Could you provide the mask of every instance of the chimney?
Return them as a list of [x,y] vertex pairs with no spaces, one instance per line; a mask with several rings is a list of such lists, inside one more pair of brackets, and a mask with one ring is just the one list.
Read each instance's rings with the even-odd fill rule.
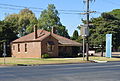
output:
[[52,33],[56,34],[54,33],[56,33],[56,28],[54,27],[52,27]]
[[37,27],[38,26],[34,25],[34,39],[37,39]]

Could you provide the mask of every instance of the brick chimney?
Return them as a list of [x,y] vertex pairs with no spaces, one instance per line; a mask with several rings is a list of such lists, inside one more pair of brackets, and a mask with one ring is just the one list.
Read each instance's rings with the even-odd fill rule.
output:
[[56,34],[56,28],[54,27],[53,26],[51,32],[55,34]]
[[34,25],[34,39],[37,39],[37,27],[38,26]]

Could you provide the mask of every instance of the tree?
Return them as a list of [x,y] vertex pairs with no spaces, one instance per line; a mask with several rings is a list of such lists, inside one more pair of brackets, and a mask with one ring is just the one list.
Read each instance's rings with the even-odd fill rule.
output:
[[65,26],[64,27],[60,21],[59,14],[55,6],[53,5],[55,4],[49,4],[47,8],[48,9],[46,9],[42,11],[39,19],[38,20],[38,25],[39,29],[43,29],[49,31],[51,31],[52,27],[56,27],[57,31],[56,33],[59,35],[66,37],[70,38],[69,37],[69,36]]
[[110,12],[107,12],[110,14],[119,19],[120,19],[120,9],[115,9]]
[[21,10],[19,13],[19,22],[18,20],[19,27],[21,30],[21,32],[24,32],[24,29],[26,33],[31,33],[33,31],[33,27],[36,23],[37,25],[37,18],[36,18],[34,13],[30,10],[26,8],[26,9]]
[[18,33],[18,22],[19,18],[18,14],[12,14],[7,16],[6,16],[4,20],[6,22],[11,23],[14,30],[14,32]]
[[78,31],[76,29],[73,33],[73,35],[71,39],[73,40],[77,40],[79,35],[78,36]]
[[90,21],[91,24],[92,22],[93,26],[90,27],[90,34],[89,39],[90,43],[89,41],[91,47],[93,48],[94,47],[100,47],[101,45],[102,48],[102,52],[105,46],[105,38],[106,34],[112,34],[113,36],[113,49],[116,49],[117,50],[120,45],[120,41],[119,43],[120,37],[119,39],[120,33],[120,22],[118,18],[117,18],[113,15],[109,13],[102,13],[100,17],[96,18],[92,18]]
[[33,30],[33,28],[32,28],[34,24],[37,24],[37,19],[32,11],[26,8],[22,10],[17,14],[11,14],[5,17],[5,21],[9,22],[14,25],[15,29],[16,29],[16,33],[19,33],[20,37],[27,34],[27,33],[31,33]]
[[14,29],[11,23],[3,21],[0,21],[0,40],[3,41],[4,40],[5,41],[9,41],[10,42],[16,39],[17,37],[15,31],[14,33]]
[[3,56],[1,54],[3,54],[3,42],[6,42],[7,44],[7,55],[10,56],[10,42],[16,39],[17,37],[15,31],[14,33],[14,28],[11,23],[3,21],[0,21],[0,52],[0,56]]

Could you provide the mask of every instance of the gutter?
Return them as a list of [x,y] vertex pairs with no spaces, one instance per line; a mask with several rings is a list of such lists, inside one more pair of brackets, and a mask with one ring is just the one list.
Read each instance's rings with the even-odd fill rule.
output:
[[91,62],[100,63],[107,63],[109,61],[103,61],[95,60],[91,60]]

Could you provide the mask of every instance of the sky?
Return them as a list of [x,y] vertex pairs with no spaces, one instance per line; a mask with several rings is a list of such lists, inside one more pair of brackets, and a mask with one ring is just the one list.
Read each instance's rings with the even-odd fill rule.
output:
[[[83,13],[86,9],[86,5],[82,2],[85,0],[1,0],[0,3],[0,20],[3,20],[6,15],[8,14],[19,13],[20,9],[24,9],[20,7],[17,7],[7,6],[10,5],[23,6],[27,8],[32,7],[39,8],[43,8],[40,10],[34,10],[30,8],[30,10],[32,10],[35,14],[38,19],[40,15],[40,13],[42,10],[47,8],[48,4],[53,4],[55,5],[57,10],[58,10],[60,19],[62,23],[68,30],[69,35],[72,36],[72,35],[74,31],[75,30],[76,30],[78,25],[82,24],[81,19],[86,19],[86,16],[84,15],[79,14],[79,13]],[[119,0],[95,0],[95,3],[94,0],[92,1],[94,2],[90,2],[90,10],[93,11],[98,11],[95,13],[93,13],[89,16],[92,18],[98,17],[103,12],[108,12],[113,10],[114,9],[120,9],[120,5]],[[80,32],[79,29],[78,32]],[[6,5],[7,4],[9,5]],[[71,11],[72,10],[74,11]]]

